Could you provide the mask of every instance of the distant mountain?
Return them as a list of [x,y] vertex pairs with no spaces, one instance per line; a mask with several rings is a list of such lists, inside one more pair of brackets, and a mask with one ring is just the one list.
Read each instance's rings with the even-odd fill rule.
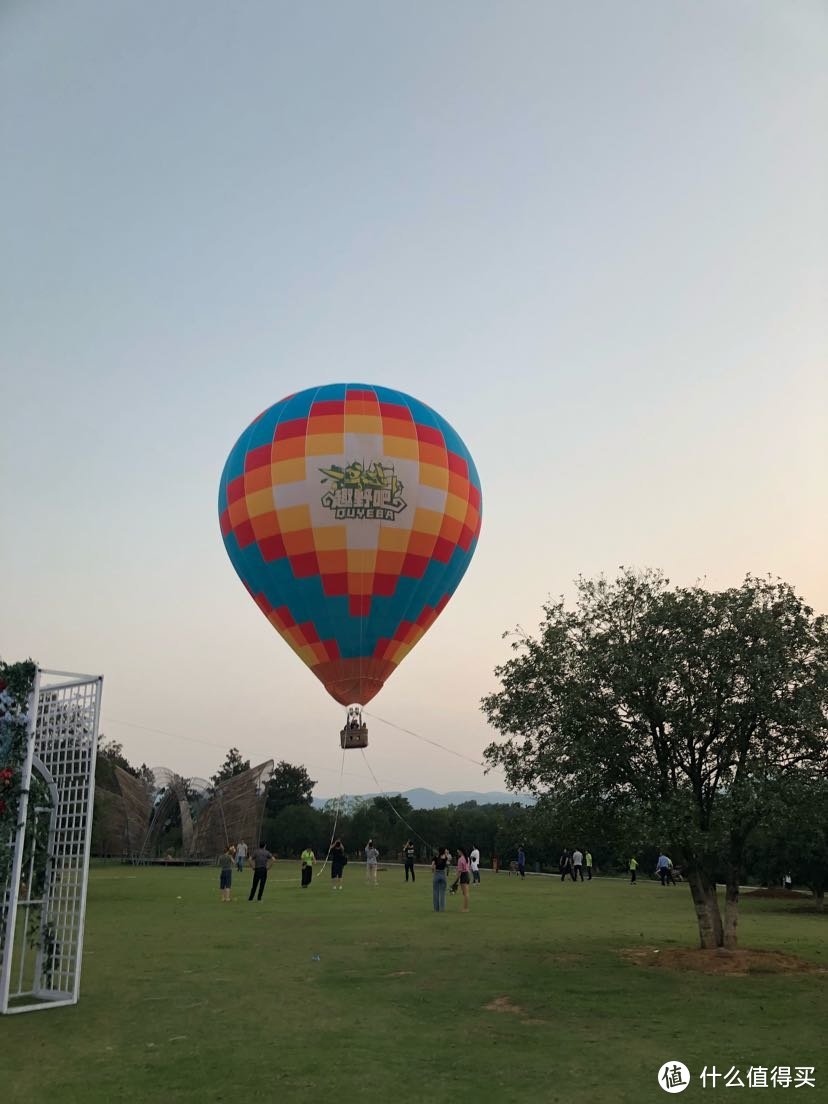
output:
[[[402,796],[408,799],[414,809],[432,809],[461,804],[468,801],[475,801],[481,805],[500,803],[507,804],[517,803],[526,806],[535,803],[531,796],[496,791],[483,793],[470,791],[453,791],[443,794],[424,788],[417,788],[402,792]],[[322,807],[330,798],[314,797],[313,805],[318,808]],[[376,794],[358,795],[367,799],[382,795]],[[397,796],[390,792],[388,796]],[[357,795],[347,795],[352,797]]]

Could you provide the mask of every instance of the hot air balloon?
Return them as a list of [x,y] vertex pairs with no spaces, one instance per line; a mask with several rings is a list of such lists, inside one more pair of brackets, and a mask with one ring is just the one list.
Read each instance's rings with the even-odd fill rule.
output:
[[360,713],[443,610],[469,566],[481,530],[481,481],[468,450],[454,429],[434,410],[405,393],[379,386],[351,383],[307,389],[283,399],[260,414],[241,435],[225,463],[219,490],[219,518],[226,550],[239,577],[265,616],[338,703],[350,708],[340,737],[343,748],[367,746],[367,729]]

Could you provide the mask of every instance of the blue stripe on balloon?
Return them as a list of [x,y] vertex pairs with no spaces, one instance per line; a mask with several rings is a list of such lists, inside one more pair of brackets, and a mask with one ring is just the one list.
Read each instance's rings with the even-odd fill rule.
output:
[[311,620],[321,640],[336,639],[342,658],[355,658],[372,654],[379,640],[392,638],[403,620],[415,621],[426,607],[434,608],[443,597],[454,592],[470,563],[475,545],[467,553],[457,548],[447,564],[432,561],[420,579],[400,577],[393,597],[373,597],[369,617],[351,617],[347,597],[330,597],[324,594],[321,580],[318,576],[302,579],[295,579],[287,557],[266,564],[256,543],[239,550],[234,534],[224,541],[233,566],[254,594],[262,593],[273,608],[287,607],[297,624]]

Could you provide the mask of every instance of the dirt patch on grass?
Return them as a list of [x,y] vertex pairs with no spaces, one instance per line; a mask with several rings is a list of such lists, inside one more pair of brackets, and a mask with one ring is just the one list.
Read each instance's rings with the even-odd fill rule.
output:
[[485,1010],[501,1013],[512,1014],[520,1016],[523,1025],[542,1025],[548,1023],[545,1020],[529,1017],[524,1008],[512,1002],[508,996],[500,996],[483,1006]]
[[507,1013],[521,1015],[525,1015],[525,1010],[511,1001],[509,997],[505,996],[501,996],[494,999],[483,1007],[485,1010],[494,1011],[500,1013]]
[[698,972],[708,974],[743,976],[762,974],[828,974],[828,969],[793,955],[780,952],[744,949],[732,951],[722,949],[706,950],[686,948],[635,948],[622,951],[622,957],[627,961],[640,966],[668,969],[684,972]]
[[809,898],[813,895],[807,891],[793,890],[786,890],[780,887],[768,887],[751,890],[741,895],[746,898],[769,899],[777,899],[781,900],[797,898]]

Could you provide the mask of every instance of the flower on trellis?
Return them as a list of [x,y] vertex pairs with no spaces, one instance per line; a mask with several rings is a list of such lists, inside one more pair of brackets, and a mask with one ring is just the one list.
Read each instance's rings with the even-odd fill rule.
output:
[[32,661],[14,664],[0,662],[0,764],[0,791],[3,795],[0,805],[0,886],[6,884],[11,871],[14,841],[16,834],[22,782],[22,768],[27,746],[29,727],[28,704],[34,684],[36,667]]

